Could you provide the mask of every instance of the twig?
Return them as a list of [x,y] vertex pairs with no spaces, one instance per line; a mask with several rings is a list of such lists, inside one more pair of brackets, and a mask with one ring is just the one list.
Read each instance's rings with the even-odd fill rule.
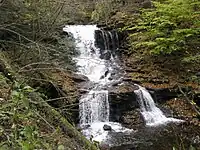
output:
[[43,117],[38,113],[35,111],[34,111],[36,115],[37,115],[47,124],[55,131],[55,128]]
[[8,43],[22,46],[28,48],[29,48],[29,46],[19,43],[12,41],[0,40],[0,42]]
[[195,112],[199,115],[200,115],[200,111],[198,110],[197,106],[193,104],[187,96],[186,93],[185,94],[179,85],[178,86],[179,90],[183,95],[185,97],[189,104],[191,104],[191,105],[193,109],[194,111],[195,109]]
[[66,69],[60,68],[54,67],[56,68],[34,68],[26,70],[19,70],[19,73],[26,72],[35,71],[48,70],[55,70],[64,71]]
[[33,63],[23,66],[25,67],[20,68],[18,72],[19,72],[25,68],[35,65],[52,65],[52,63],[42,62],[36,62],[38,63]]

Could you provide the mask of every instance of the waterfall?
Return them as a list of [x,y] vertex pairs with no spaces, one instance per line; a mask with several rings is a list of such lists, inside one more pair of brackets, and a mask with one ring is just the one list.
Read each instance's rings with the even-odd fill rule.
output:
[[100,30],[96,30],[96,39],[98,40],[96,44],[96,46],[102,50],[110,50],[115,51],[118,47],[119,49],[119,38],[117,32],[115,30],[111,31]]
[[[118,123],[109,121],[110,115],[110,111],[108,97],[108,92],[105,88],[112,82],[117,81],[109,79],[113,70],[113,68],[117,68],[117,64],[115,63],[114,58],[112,52],[118,46],[114,43],[119,43],[117,34],[115,31],[113,36],[112,33],[108,31],[101,30],[94,25],[73,25],[71,26],[66,26],[63,30],[67,32],[72,34],[76,41],[76,47],[80,54],[78,57],[74,58],[78,67],[78,73],[87,76],[92,83],[96,84],[92,88],[89,93],[83,95],[79,101],[79,108],[80,126],[84,135],[88,138],[92,138],[93,140],[100,141],[105,140],[107,137],[108,131],[104,131],[103,128],[104,125],[108,125],[111,126],[113,131],[118,132],[124,132],[129,130],[123,127]],[[113,41],[117,39],[117,42]]]
[[101,31],[104,43],[104,47],[106,47],[103,49],[107,50],[109,46],[108,47],[108,42],[106,34],[102,29]]
[[141,112],[146,122],[146,125],[150,126],[154,126],[171,122],[181,122],[183,121],[178,119],[172,118],[167,118],[159,108],[157,107],[156,106],[153,99],[150,94],[144,87],[139,86],[138,85],[139,89],[135,91],[136,96],[137,94],[139,105],[140,103]]
[[99,91],[95,91],[91,90],[86,97],[81,99],[80,102],[79,106],[80,114],[80,124],[83,125],[91,124],[91,123],[100,121],[103,122],[109,122],[109,108],[108,95],[108,91],[104,90]]

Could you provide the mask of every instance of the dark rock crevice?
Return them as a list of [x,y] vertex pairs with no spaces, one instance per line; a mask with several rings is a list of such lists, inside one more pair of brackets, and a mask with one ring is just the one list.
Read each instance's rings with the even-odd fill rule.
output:
[[165,88],[146,88],[152,96],[157,103],[162,104],[166,102],[166,101],[171,99],[174,98],[178,97],[179,92],[178,94],[177,91],[175,89]]

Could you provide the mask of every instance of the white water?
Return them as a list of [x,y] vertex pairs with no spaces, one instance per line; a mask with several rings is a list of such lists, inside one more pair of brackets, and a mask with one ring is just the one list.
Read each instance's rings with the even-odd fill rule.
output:
[[88,77],[90,80],[91,81],[98,83],[98,82],[105,83],[107,78],[103,80],[100,80],[101,77],[105,72],[108,69],[106,65],[106,61],[99,58],[100,55],[99,50],[99,49],[95,47],[94,43],[95,43],[94,31],[99,29],[96,26],[92,25],[84,25],[86,26],[80,25],[76,25],[78,26],[67,26],[63,29],[64,31],[72,33],[76,41],[76,46],[80,53],[80,54],[76,59],[77,66],[79,67],[79,73],[84,75]]
[[141,112],[146,122],[146,125],[151,126],[156,126],[161,124],[165,124],[171,122],[183,122],[183,121],[178,119],[172,118],[167,118],[159,108],[157,107],[156,106],[153,99],[150,94],[144,87],[139,86],[138,85],[139,89],[135,91],[136,94],[138,98],[138,100],[140,104]]
[[100,121],[103,122],[108,122],[109,120],[109,108],[108,95],[108,91],[104,90],[96,91],[91,90],[86,96],[86,97],[81,99],[80,102],[79,108],[80,112],[80,124],[83,125],[91,124],[91,123]]
[[[123,127],[118,123],[108,121],[110,116],[109,111],[110,111],[108,99],[108,91],[104,89],[106,84],[107,85],[111,82],[115,82],[109,80],[111,70],[113,70],[110,63],[115,64],[113,57],[108,61],[100,59],[100,49],[96,48],[94,42],[95,44],[95,30],[99,30],[96,26],[92,25],[86,25],[84,26],[80,25],[75,26],[66,26],[63,30],[67,32],[72,33],[76,41],[76,45],[78,50],[80,51],[80,55],[75,59],[78,66],[79,73],[84,75],[88,77],[90,81],[96,83],[96,86],[87,94],[82,97],[79,102],[80,126],[83,130],[82,131],[87,138],[101,142],[101,141],[106,140],[108,132],[103,130],[103,126],[106,124],[111,126],[113,131],[117,132],[121,132],[132,131]],[[108,37],[104,42],[106,48],[108,48]],[[102,78],[105,74],[106,71],[110,71],[106,77]]]

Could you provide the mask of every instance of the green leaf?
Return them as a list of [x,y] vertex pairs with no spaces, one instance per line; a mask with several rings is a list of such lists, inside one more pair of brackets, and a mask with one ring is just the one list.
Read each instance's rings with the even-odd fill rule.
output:
[[58,148],[58,150],[65,150],[64,146],[63,145],[59,145]]

